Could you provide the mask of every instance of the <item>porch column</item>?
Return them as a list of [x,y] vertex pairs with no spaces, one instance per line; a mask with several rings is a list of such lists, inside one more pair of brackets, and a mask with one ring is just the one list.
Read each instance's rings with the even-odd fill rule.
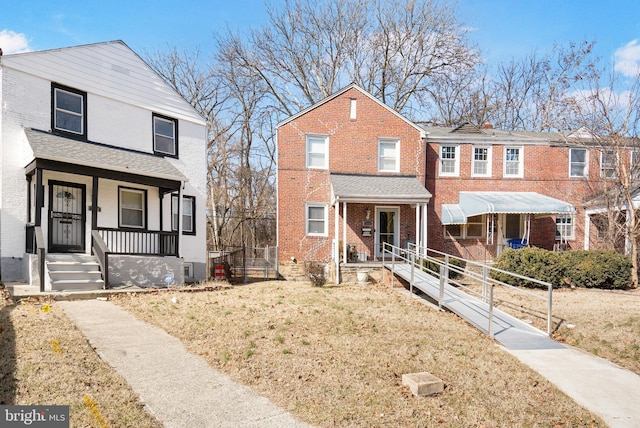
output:
[[92,192],[91,215],[91,231],[95,230],[97,229],[98,207],[98,182],[99,180],[97,176],[92,176]]
[[346,265],[347,262],[347,201],[343,202],[343,261]]
[[416,202],[415,209],[415,238],[416,250],[416,254],[420,254],[420,248],[422,244],[421,236],[420,220],[420,216],[421,204],[417,203]]
[[428,228],[427,230],[428,222],[428,203],[424,203],[422,206],[422,223],[423,221],[422,230],[422,239],[423,255],[427,257],[427,253],[426,249],[428,248]]
[[590,227],[591,223],[590,219],[590,215],[589,213],[585,211],[585,216],[584,237],[584,241],[583,246],[584,250],[589,250],[590,248]]
[[336,198],[334,209],[334,258],[336,273],[336,284],[340,284],[340,278],[339,265],[340,263],[339,250],[339,200],[340,199]]
[[178,201],[178,230],[177,241],[178,257],[182,257],[182,239],[181,239],[183,228],[183,193],[184,183],[181,183],[179,188]]
[[35,202],[35,226],[41,226],[42,220],[42,209],[44,205],[44,196],[43,179],[42,168],[36,168],[35,173],[36,177]]

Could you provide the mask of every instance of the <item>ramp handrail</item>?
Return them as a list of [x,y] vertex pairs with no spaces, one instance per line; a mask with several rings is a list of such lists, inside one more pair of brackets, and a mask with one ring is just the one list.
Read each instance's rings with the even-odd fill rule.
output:
[[[409,242],[408,248],[402,248],[383,242],[382,257],[383,266],[390,267],[393,279],[395,272],[395,264],[400,262],[409,264],[411,269],[410,276],[410,290],[413,294],[414,270],[418,269],[428,273],[440,279],[440,284],[438,304],[441,309],[443,301],[445,285],[454,285],[458,288],[463,288],[473,295],[479,296],[484,303],[488,303],[489,309],[488,314],[489,318],[488,333],[493,338],[494,285],[503,286],[534,298],[547,302],[547,330],[546,334],[550,337],[552,330],[552,320],[553,284],[503,270],[478,262],[465,259],[436,250],[418,246]],[[540,285],[548,290],[545,297],[490,277],[492,271],[508,275],[518,279],[529,281]],[[449,278],[449,272],[455,272],[459,275],[473,280],[482,284],[482,292],[479,293],[459,281]],[[459,260],[465,267],[461,267],[451,262],[453,260]],[[473,265],[480,273],[468,268]],[[438,271],[433,270],[432,267],[437,267]]]

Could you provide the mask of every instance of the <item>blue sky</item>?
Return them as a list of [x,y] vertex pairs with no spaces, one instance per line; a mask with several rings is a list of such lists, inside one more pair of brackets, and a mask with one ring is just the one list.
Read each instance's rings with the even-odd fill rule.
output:
[[[210,52],[212,35],[227,27],[237,31],[244,31],[266,23],[266,8],[264,0],[152,0],[109,0],[105,1],[85,0],[1,0],[0,27],[0,45],[5,54],[30,50],[39,50],[121,39],[141,55],[170,46],[190,50],[197,48],[204,53]],[[550,49],[554,43],[565,44],[569,41],[596,40],[597,54],[608,64],[614,65],[624,59],[625,67],[618,65],[620,71],[635,72],[640,61],[640,0],[459,0],[457,10],[461,21],[469,27],[471,40],[480,47],[487,62],[491,65],[513,57],[518,57],[536,50],[542,53]],[[281,4],[281,0],[266,0],[273,4]]]

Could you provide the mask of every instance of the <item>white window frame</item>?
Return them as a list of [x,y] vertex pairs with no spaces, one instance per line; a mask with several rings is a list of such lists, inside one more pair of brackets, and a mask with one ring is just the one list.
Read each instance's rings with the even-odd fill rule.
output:
[[[492,173],[492,146],[478,145],[480,146],[473,146],[472,148],[471,177],[491,177]],[[476,160],[476,149],[486,149],[487,153],[487,159],[484,161],[480,161]],[[483,175],[475,172],[475,166],[477,162],[486,162],[486,171]]]
[[[146,229],[146,191],[144,190],[121,187],[119,189],[118,205],[119,215],[119,227],[126,228]],[[124,207],[122,203],[122,196],[124,192],[140,195],[141,201],[141,207],[139,210],[141,213],[141,225],[129,224],[124,223],[123,209],[139,211],[137,208],[129,207]]]
[[630,171],[633,178],[640,178],[640,149],[636,148],[637,149],[632,149],[630,155]]
[[[460,146],[451,144],[441,144],[439,147],[439,176],[459,176],[460,154]],[[453,166],[454,171],[444,171],[443,166],[445,161],[453,161]],[[449,158],[443,158],[443,149],[448,149],[453,148],[453,159]]]
[[[378,172],[399,172],[400,149],[400,142],[398,139],[386,138],[378,138]],[[386,145],[389,144],[394,144],[393,152],[393,156],[384,156],[389,153],[382,150],[382,145]],[[391,169],[384,169],[383,167],[384,161],[388,161],[393,159],[394,163],[394,167]]]
[[[306,167],[313,169],[328,169],[329,149],[329,137],[326,135],[310,134],[306,134],[306,145],[305,149],[306,155]],[[310,161],[311,159],[311,155],[320,155],[321,153],[323,156],[323,163],[321,166],[315,165],[311,165]],[[322,147],[323,151],[312,152],[311,143],[312,141],[321,142]]]
[[[55,130],[81,136],[86,136],[85,121],[85,116],[86,94],[58,87],[54,87],[53,114],[54,116],[53,121]],[[80,112],[71,111],[58,106],[58,94],[62,93],[80,100]],[[58,113],[70,116],[78,117],[80,121],[80,131],[66,128],[59,124],[58,117]]]
[[[601,149],[600,152],[600,177],[607,179],[615,179],[617,176],[617,163],[619,160],[615,149]],[[611,153],[613,160],[613,164],[606,168],[605,167],[605,153]],[[608,170],[612,171],[611,175],[609,175],[604,171],[610,171]]]
[[[560,214],[556,216],[556,240],[562,240],[560,239],[569,240],[575,240],[575,216],[572,214],[560,215]],[[562,232],[562,231],[566,232],[563,235]],[[570,233],[566,233],[568,231]]]
[[190,280],[194,279],[194,264],[191,262],[186,262],[183,264],[184,278],[186,280]]
[[[505,146],[504,149],[503,174],[503,177],[508,178],[522,178],[524,175],[524,146]],[[514,150],[518,150],[518,162],[517,160],[518,168],[518,172],[514,174],[515,173],[508,173],[507,170],[508,170],[507,166],[509,162],[514,162],[507,159],[509,149],[510,150]]]
[[[183,234],[195,234],[195,197],[191,196],[183,195]],[[177,215],[178,205],[178,195],[172,195],[171,210],[171,225],[172,231],[178,231],[178,219]]]
[[[153,114],[153,147],[154,153],[167,156],[174,157],[178,157],[178,132],[177,120],[167,117],[162,116],[157,114]],[[169,124],[171,125],[172,135],[166,135],[161,133],[156,130],[156,125],[158,121]],[[163,150],[158,148],[157,141],[158,137],[166,139],[169,141],[172,141],[172,151]]]
[[[588,176],[589,153],[587,149],[582,147],[575,147],[569,149],[569,177],[576,178],[583,178]],[[581,164],[581,162],[577,162],[573,160],[573,155],[574,151],[584,151],[585,153],[583,171],[582,175],[573,175],[573,165],[576,164],[576,165]]]
[[[324,203],[309,202],[305,204],[305,234],[308,236],[316,236],[327,237],[329,225],[328,220],[328,204]],[[309,212],[310,208],[323,208],[323,219],[310,219]],[[323,226],[323,233],[313,232],[310,231],[310,226],[311,222],[322,222]]]
[[[481,239],[486,237],[487,223],[487,216],[485,214],[469,217],[466,224],[458,224],[460,232],[457,236],[449,233],[448,226],[455,226],[453,225],[447,225],[443,226],[444,231],[445,239],[451,240],[456,239],[464,240],[469,239]],[[477,235],[469,235],[469,225],[480,225],[481,234],[476,236]],[[469,221],[474,217],[480,217],[481,221]]]

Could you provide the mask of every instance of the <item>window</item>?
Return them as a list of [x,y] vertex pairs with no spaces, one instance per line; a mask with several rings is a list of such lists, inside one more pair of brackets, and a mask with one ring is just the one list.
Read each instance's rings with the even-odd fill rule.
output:
[[505,147],[504,177],[523,177],[523,147]]
[[[195,197],[189,196],[183,196],[183,211],[182,218],[183,224],[182,226],[183,234],[195,234]],[[172,230],[177,232],[179,219],[178,214],[178,195],[172,195]]]
[[440,147],[440,176],[457,176],[459,173],[459,158],[458,154],[459,148],[458,146],[450,145],[444,145]]
[[601,151],[601,155],[600,168],[601,177],[606,178],[616,178],[616,154],[614,149],[605,149]]
[[178,157],[177,129],[178,125],[177,120],[155,114],[153,114],[153,135],[154,153],[166,156]]
[[54,84],[52,86],[52,130],[57,131],[75,136],[86,138],[87,134],[86,127],[87,122],[86,113],[86,93],[73,89]]
[[570,148],[569,157],[570,155],[570,177],[587,177],[587,150],[584,148]]
[[306,204],[306,234],[312,236],[327,236],[328,229],[327,224],[327,204],[313,203]]
[[146,220],[146,191],[141,190],[119,187],[119,227],[145,228]]
[[631,151],[631,157],[630,172],[632,177],[638,179],[636,178],[640,178],[640,151],[639,149],[635,149]]
[[472,176],[481,177],[486,177],[491,176],[491,147],[473,147]]
[[306,159],[306,164],[308,168],[313,168],[328,169],[328,136],[307,135],[306,142],[306,150],[307,154]]
[[355,99],[350,99],[350,118],[351,120],[355,120],[357,116],[356,114],[357,112],[357,100]]
[[183,266],[184,274],[184,279],[185,281],[194,279],[194,270],[193,263],[187,262],[185,262]]
[[575,238],[573,220],[573,215],[556,215],[556,240],[576,239]]
[[397,140],[380,139],[378,143],[379,158],[378,167],[380,172],[399,172],[399,141]]
[[486,219],[485,215],[479,215],[475,216],[467,217],[467,224],[453,224],[445,226],[445,238],[450,239],[456,238],[463,239],[475,239],[485,237],[485,227]]

